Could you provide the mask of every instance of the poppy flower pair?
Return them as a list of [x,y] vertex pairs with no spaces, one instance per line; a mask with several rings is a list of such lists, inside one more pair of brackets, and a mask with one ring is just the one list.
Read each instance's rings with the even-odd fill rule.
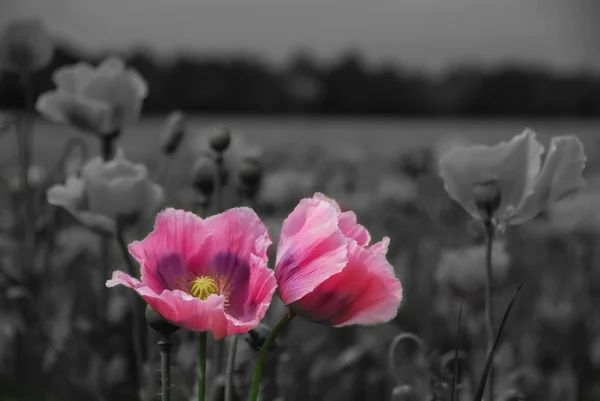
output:
[[184,210],[166,209],[157,215],[154,231],[142,241],[133,242],[128,249],[141,265],[141,281],[117,270],[106,286],[124,285],[133,289],[156,311],[173,324],[196,331],[211,331],[216,339],[249,331],[264,317],[276,288],[283,302],[295,313],[313,322],[337,327],[358,324],[370,325],[389,321],[396,316],[402,296],[401,285],[386,257],[389,241],[387,237],[380,242],[369,246],[370,234],[351,211],[343,212],[335,201],[317,192],[312,198],[303,199],[284,222],[278,246],[275,272],[267,267],[267,249],[273,243],[266,228],[252,209],[243,207],[231,209],[221,214],[204,219]]

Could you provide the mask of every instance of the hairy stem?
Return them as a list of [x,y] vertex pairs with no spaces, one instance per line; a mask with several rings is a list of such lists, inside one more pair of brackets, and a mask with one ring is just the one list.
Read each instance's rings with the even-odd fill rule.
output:
[[36,224],[34,201],[29,179],[29,172],[32,162],[32,142],[33,119],[35,103],[35,96],[30,74],[25,73],[20,76],[21,83],[25,96],[24,110],[20,120],[20,128],[17,136],[19,153],[19,179],[22,196],[23,206],[23,234],[22,263],[26,272],[32,269],[32,259],[35,246],[35,222]]
[[[493,346],[495,337],[494,332],[493,299],[493,282],[492,259],[492,248],[494,237],[494,233],[495,227],[492,221],[488,221],[485,223],[486,231],[486,267],[485,306],[487,337],[487,352],[489,353]],[[488,386],[488,401],[493,401],[494,393],[494,373],[493,362],[489,371]]]
[[235,365],[235,360],[239,335],[233,335],[230,339],[230,346],[227,363],[226,374],[225,400],[226,401],[232,401],[233,397],[233,373]]
[[199,341],[198,364],[198,401],[205,401],[206,385],[206,370],[207,348],[207,332],[199,332]]
[[[131,305],[133,318],[132,325],[132,338],[135,357],[136,371],[138,383],[138,389],[144,377],[143,370],[144,363],[141,344],[142,338],[142,331],[141,326],[142,318],[141,311],[137,296],[133,293],[130,293],[131,297]],[[124,238],[122,230],[118,229],[116,235],[117,243],[121,252],[122,256],[126,263],[131,276],[136,277],[138,276],[138,272],[131,259]]]

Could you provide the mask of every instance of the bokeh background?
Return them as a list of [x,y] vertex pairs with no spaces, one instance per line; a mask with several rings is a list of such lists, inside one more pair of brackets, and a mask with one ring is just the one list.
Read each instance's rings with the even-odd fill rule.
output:
[[[388,256],[404,286],[404,300],[397,318],[389,324],[371,328],[330,329],[295,320],[281,340],[267,376],[262,400],[389,400],[395,387],[405,383],[415,389],[432,388],[443,398],[460,304],[464,304],[463,376],[465,400],[484,360],[483,291],[483,237],[462,209],[447,197],[437,173],[437,159],[448,147],[468,143],[494,144],[531,127],[546,147],[551,136],[575,134],[584,142],[588,159],[585,191],[550,208],[534,221],[510,230],[495,244],[498,317],[519,284],[525,285],[506,329],[506,338],[496,358],[499,398],[555,401],[600,400],[600,348],[599,289],[600,181],[598,166],[600,115],[600,57],[597,26],[600,6],[595,0],[520,1],[516,0],[305,0],[297,3],[272,0],[0,0],[0,27],[16,17],[42,17],[58,43],[52,64],[34,77],[36,94],[53,89],[52,74],[57,68],[83,61],[95,64],[109,55],[121,56],[146,79],[150,87],[142,121],[125,132],[119,142],[130,158],[158,169],[161,131],[167,113],[179,109],[187,115],[187,136],[164,180],[170,205],[192,209],[196,195],[191,180],[193,162],[206,147],[206,137],[217,124],[226,124],[234,135],[226,159],[231,167],[241,152],[259,153],[264,169],[261,190],[253,204],[276,238],[282,221],[301,198],[320,190],[354,211],[376,240],[387,234],[392,240]],[[146,400],[155,395],[156,365],[147,365],[147,377],[134,379],[125,289],[110,290],[109,324],[97,335],[95,312],[105,273],[98,268],[100,256],[97,237],[48,206],[44,211],[53,215],[52,230],[42,224],[40,234],[54,245],[44,258],[44,278],[33,287],[15,284],[7,255],[11,249],[17,150],[13,136],[1,136],[0,249],[0,369],[0,400],[135,400],[139,384]],[[55,171],[68,142],[82,136],[71,128],[37,119],[34,128],[35,187],[42,203],[46,188],[57,181]],[[175,340],[173,400],[188,400],[193,398],[195,343],[183,332]],[[16,76],[6,73],[0,76],[0,110],[7,114],[20,111],[25,99]],[[243,399],[256,352],[246,345],[240,347],[236,375],[239,399]],[[405,331],[418,334],[426,345],[420,352],[407,344],[397,348],[390,368],[388,350],[394,336]],[[264,323],[271,326],[281,314],[277,300]],[[35,288],[35,303],[26,306],[21,293]],[[83,137],[91,155],[99,152],[93,138]],[[226,206],[240,204],[232,188]],[[130,239],[139,239],[149,231],[146,226]],[[150,347],[146,358],[156,361],[156,350]],[[122,264],[115,254],[114,269]]]

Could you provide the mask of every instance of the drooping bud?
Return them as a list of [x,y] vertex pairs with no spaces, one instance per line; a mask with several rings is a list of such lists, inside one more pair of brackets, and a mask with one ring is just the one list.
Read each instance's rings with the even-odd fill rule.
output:
[[192,183],[195,189],[208,198],[212,194],[215,188],[215,180],[217,172],[217,168],[214,160],[205,156],[201,156],[196,161],[192,170]]
[[180,328],[174,325],[169,322],[156,312],[148,305],[147,306],[145,311],[145,315],[148,326],[154,330],[166,336],[167,336],[180,329]]
[[220,154],[227,150],[231,142],[231,135],[230,131],[228,127],[221,125],[217,125],[213,130],[209,138],[209,142],[211,146],[214,151]]
[[181,111],[174,111],[168,116],[162,131],[161,142],[161,150],[168,156],[174,155],[184,138],[186,129],[185,117]]
[[493,215],[499,208],[502,200],[502,195],[500,187],[495,180],[485,182],[474,185],[474,194],[475,204],[478,209],[483,215],[484,220],[488,221],[492,219]]
[[54,50],[54,45],[52,39],[48,33],[44,23],[38,19],[12,20],[0,35],[0,68],[12,72],[25,74],[29,74],[45,67],[49,64],[52,58]]

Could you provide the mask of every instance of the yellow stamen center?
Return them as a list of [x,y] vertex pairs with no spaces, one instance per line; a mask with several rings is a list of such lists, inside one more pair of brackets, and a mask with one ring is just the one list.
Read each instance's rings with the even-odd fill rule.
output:
[[191,282],[190,293],[193,296],[202,300],[206,300],[209,296],[217,293],[217,286],[215,280],[209,277],[203,276],[198,277]]

